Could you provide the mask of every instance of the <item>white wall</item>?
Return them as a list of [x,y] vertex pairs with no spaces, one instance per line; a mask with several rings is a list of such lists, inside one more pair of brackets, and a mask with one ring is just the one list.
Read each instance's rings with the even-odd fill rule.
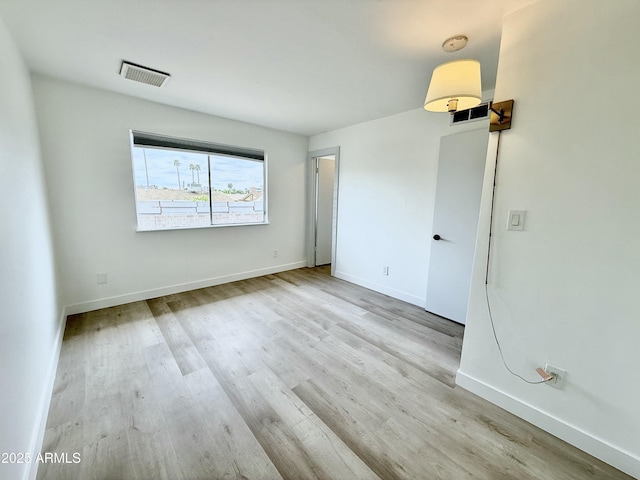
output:
[[[423,307],[425,303],[440,137],[468,130],[488,128],[487,120],[449,127],[449,115],[426,112],[421,108],[400,114],[311,137],[310,150],[340,146],[336,276]],[[389,276],[383,276],[383,266],[389,266]]]
[[[306,265],[305,259],[306,177],[305,166],[308,144],[306,137],[206,115],[34,75],[33,83],[50,194],[53,221],[62,272],[64,300],[72,312],[82,311]],[[269,225],[184,230],[137,233],[129,140],[129,129],[262,149],[268,154]],[[108,272],[108,284],[98,285],[96,279],[97,272]],[[279,257],[273,258],[273,250],[278,250]]]
[[[497,100],[515,98],[513,129],[502,134],[500,153],[490,280],[490,294],[497,333],[510,367],[533,381],[537,379],[534,369],[548,361],[568,371],[566,389],[558,390],[545,385],[531,386],[510,375],[502,365],[491,332],[484,295],[484,275],[492,161],[488,162],[476,260],[458,383],[511,410],[635,476],[640,478],[640,347],[640,247],[640,216],[638,135],[640,98],[631,92],[640,82],[640,31],[637,27],[640,5],[636,0],[602,2],[595,0],[543,0],[505,18],[495,96]],[[506,231],[507,209],[527,209],[525,232]]]
[[[46,194],[29,73],[11,37],[0,19],[0,118],[0,241],[0,378],[2,382],[2,393],[0,397],[0,452],[19,453],[39,451],[59,350],[62,317],[57,295],[52,238],[48,215]],[[0,478],[26,478],[30,465],[23,464],[0,464]]]

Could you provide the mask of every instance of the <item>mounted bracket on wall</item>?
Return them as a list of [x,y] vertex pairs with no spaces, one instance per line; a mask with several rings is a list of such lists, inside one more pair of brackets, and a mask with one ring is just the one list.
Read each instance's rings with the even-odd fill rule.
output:
[[496,102],[492,103],[490,109],[491,113],[490,116],[490,122],[489,131],[491,132],[505,130],[511,128],[511,124],[514,100],[505,100],[507,101]]

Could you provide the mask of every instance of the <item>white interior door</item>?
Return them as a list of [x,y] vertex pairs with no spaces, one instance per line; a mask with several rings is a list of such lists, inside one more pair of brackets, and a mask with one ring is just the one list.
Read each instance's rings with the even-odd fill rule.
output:
[[332,256],[332,236],[334,205],[334,189],[335,159],[333,156],[317,158],[316,193],[316,246],[315,265],[317,266],[330,264]]
[[487,128],[442,137],[440,144],[434,218],[426,300],[426,310],[462,324],[466,322],[466,317],[475,246],[483,178],[489,134]]

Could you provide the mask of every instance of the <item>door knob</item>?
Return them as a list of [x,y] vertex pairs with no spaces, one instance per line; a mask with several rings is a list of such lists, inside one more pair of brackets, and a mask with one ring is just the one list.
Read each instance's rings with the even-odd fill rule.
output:
[[433,239],[437,241],[438,241],[442,238],[441,237],[439,234],[435,234],[434,236],[433,234]]

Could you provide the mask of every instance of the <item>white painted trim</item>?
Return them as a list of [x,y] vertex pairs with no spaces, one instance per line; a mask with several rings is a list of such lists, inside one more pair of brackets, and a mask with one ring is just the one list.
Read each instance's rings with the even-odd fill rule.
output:
[[640,478],[640,458],[603,440],[596,437],[573,425],[569,424],[558,418],[553,416],[542,410],[489,385],[459,370],[456,376],[456,384],[461,387],[500,407],[576,447],[612,466],[636,478]]
[[311,151],[309,152],[307,161],[308,175],[308,212],[309,212],[307,229],[308,233],[307,238],[307,267],[315,267],[315,245],[316,227],[315,223],[316,211],[316,175],[315,162],[317,158],[333,156],[335,160],[334,177],[333,208],[332,233],[331,276],[336,276],[337,236],[338,202],[339,190],[340,154],[340,146]]
[[75,304],[67,305],[67,315],[82,313],[90,311],[158,297],[203,288],[261,276],[300,268],[308,266],[306,260],[297,262],[248,271],[192,282],[180,284],[111,297]]
[[[45,387],[42,392],[38,417],[35,423],[32,438],[30,452],[34,459],[42,449],[50,405],[52,397],[62,343],[66,326],[67,312],[66,308],[62,308],[52,354],[48,367],[47,379]],[[34,462],[30,462],[24,472],[23,480],[35,480],[39,464]]]
[[369,289],[392,297],[420,307],[423,309],[425,308],[425,299],[421,297],[415,296],[374,282],[339,271],[335,271],[335,277],[364,287]]

